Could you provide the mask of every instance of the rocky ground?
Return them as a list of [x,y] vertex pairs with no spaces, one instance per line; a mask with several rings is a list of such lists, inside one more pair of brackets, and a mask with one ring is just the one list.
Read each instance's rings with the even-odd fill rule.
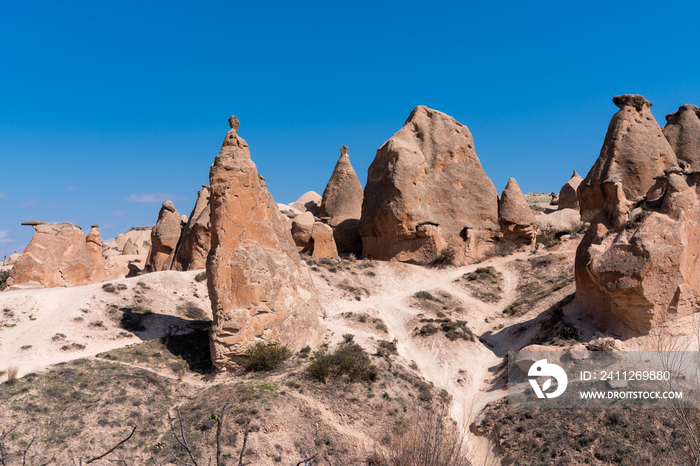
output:
[[[59,464],[69,464],[71,458],[89,458],[108,449],[137,427],[133,437],[116,453],[137,464],[172,464],[186,452],[175,442],[166,416],[179,408],[191,443],[205,464],[213,453],[217,415],[229,399],[223,426],[224,456],[237,459],[242,446],[246,420],[251,418],[244,458],[256,465],[292,464],[318,453],[319,464],[357,464],[392,442],[394,427],[447,402],[453,419],[464,433],[473,464],[634,464],[619,460],[626,452],[644,460],[641,464],[667,464],[659,438],[673,438],[662,417],[652,423],[644,417],[590,410],[571,418],[566,412],[556,413],[556,435],[545,428],[552,417],[552,412],[512,410],[500,400],[506,395],[502,360],[509,350],[535,343],[566,347],[593,338],[596,332],[570,303],[573,292],[573,257],[580,235],[538,250],[493,257],[476,265],[438,269],[401,263],[357,259],[352,256],[334,260],[302,256],[312,273],[328,329],[324,345],[332,351],[350,338],[364,349],[377,373],[375,380],[351,381],[347,376],[331,377],[324,384],[307,374],[314,353],[295,353],[277,371],[213,377],[208,350],[208,330],[211,320],[204,271],[154,273],[82,287],[15,291],[0,293],[0,367],[5,381],[17,369],[18,380],[0,385],[0,427],[7,429],[20,422],[7,441],[15,455],[36,435],[31,458],[37,465],[55,455]],[[644,345],[644,338],[626,341],[626,345]],[[677,322],[673,331],[682,332],[682,323]]]

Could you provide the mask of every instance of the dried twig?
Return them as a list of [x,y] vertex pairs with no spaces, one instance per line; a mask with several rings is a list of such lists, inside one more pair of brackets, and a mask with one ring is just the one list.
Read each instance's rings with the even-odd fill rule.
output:
[[[85,464],[89,464],[106,456],[110,454],[111,453],[130,439],[133,435],[137,428],[137,426],[134,426],[130,434],[124,439],[118,443],[112,448],[103,454],[92,458],[88,460],[87,460]],[[82,460],[81,463],[82,465]]]
[[317,453],[310,457],[302,460],[298,462],[295,466],[299,466],[303,464],[307,464],[305,463],[314,459],[318,456],[319,453],[317,451]]
[[216,435],[217,453],[216,459],[217,461],[217,466],[223,466],[221,455],[221,439],[222,427],[225,413],[227,409],[229,404],[229,399],[227,401],[222,409],[221,415],[217,419],[217,431]]
[[179,408],[176,408],[178,415],[180,426],[180,432],[182,439],[177,436],[176,430],[173,422],[174,420],[171,416],[169,412],[167,413],[170,423],[172,432],[175,438],[178,442],[188,453],[192,461],[194,466],[199,466],[199,465],[187,441],[184,430],[184,424]]
[[243,457],[245,450],[246,445],[249,432],[249,428],[251,419],[249,417],[246,422],[245,428],[245,432],[243,442],[240,453],[238,466],[245,466],[249,464],[251,463],[249,462],[243,463]]

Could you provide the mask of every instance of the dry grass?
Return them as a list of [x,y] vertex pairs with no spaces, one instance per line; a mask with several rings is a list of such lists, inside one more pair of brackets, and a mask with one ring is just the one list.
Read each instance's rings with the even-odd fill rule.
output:
[[8,384],[12,384],[16,381],[18,372],[18,366],[12,366],[8,367],[7,372],[7,380]]

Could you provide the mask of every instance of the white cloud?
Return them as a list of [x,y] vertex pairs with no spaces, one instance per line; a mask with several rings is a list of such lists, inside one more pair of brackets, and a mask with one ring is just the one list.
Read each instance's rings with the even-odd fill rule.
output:
[[161,203],[167,200],[173,201],[186,200],[186,198],[180,197],[175,195],[171,193],[143,193],[139,194],[133,194],[124,200],[131,202],[152,203]]
[[112,215],[115,216],[122,216],[126,215],[124,211],[112,211]]
[[14,240],[8,238],[9,230],[0,230],[0,243],[5,243],[14,242]]

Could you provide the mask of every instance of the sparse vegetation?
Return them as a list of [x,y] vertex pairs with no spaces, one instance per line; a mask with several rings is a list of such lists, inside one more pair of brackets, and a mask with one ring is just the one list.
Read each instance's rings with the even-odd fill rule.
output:
[[203,282],[207,280],[206,270],[197,274],[194,279],[198,282]]
[[18,366],[13,365],[8,367],[7,372],[7,380],[8,384],[12,384],[16,381],[18,372]]
[[503,282],[503,274],[491,266],[478,268],[474,271],[463,275],[461,280],[457,280],[470,291],[473,296],[482,301],[488,303],[494,303],[500,301],[501,297],[501,285]]
[[342,343],[331,353],[324,349],[316,351],[311,359],[311,363],[307,369],[307,374],[312,378],[321,382],[325,383],[329,377],[341,377],[346,376],[350,382],[361,381],[372,382],[377,379],[378,371],[376,367],[371,362],[369,357],[359,344],[347,340]]
[[102,285],[103,292],[104,291],[110,293],[116,294],[118,292],[116,287],[111,283],[106,283]]
[[4,291],[5,290],[7,286],[6,282],[10,275],[10,271],[0,271],[0,291]]
[[437,253],[435,257],[426,263],[425,265],[432,268],[437,268],[441,269],[456,265],[455,264],[456,253],[453,248],[448,247]]
[[279,368],[282,363],[289,358],[292,354],[291,350],[286,346],[276,343],[269,343],[257,342],[256,344],[249,347],[245,353],[242,364],[246,371],[250,372],[267,371],[271,371]]
[[190,319],[203,321],[209,319],[205,311],[203,310],[194,303],[190,302],[185,303],[187,304],[178,305],[177,310],[185,316]]

